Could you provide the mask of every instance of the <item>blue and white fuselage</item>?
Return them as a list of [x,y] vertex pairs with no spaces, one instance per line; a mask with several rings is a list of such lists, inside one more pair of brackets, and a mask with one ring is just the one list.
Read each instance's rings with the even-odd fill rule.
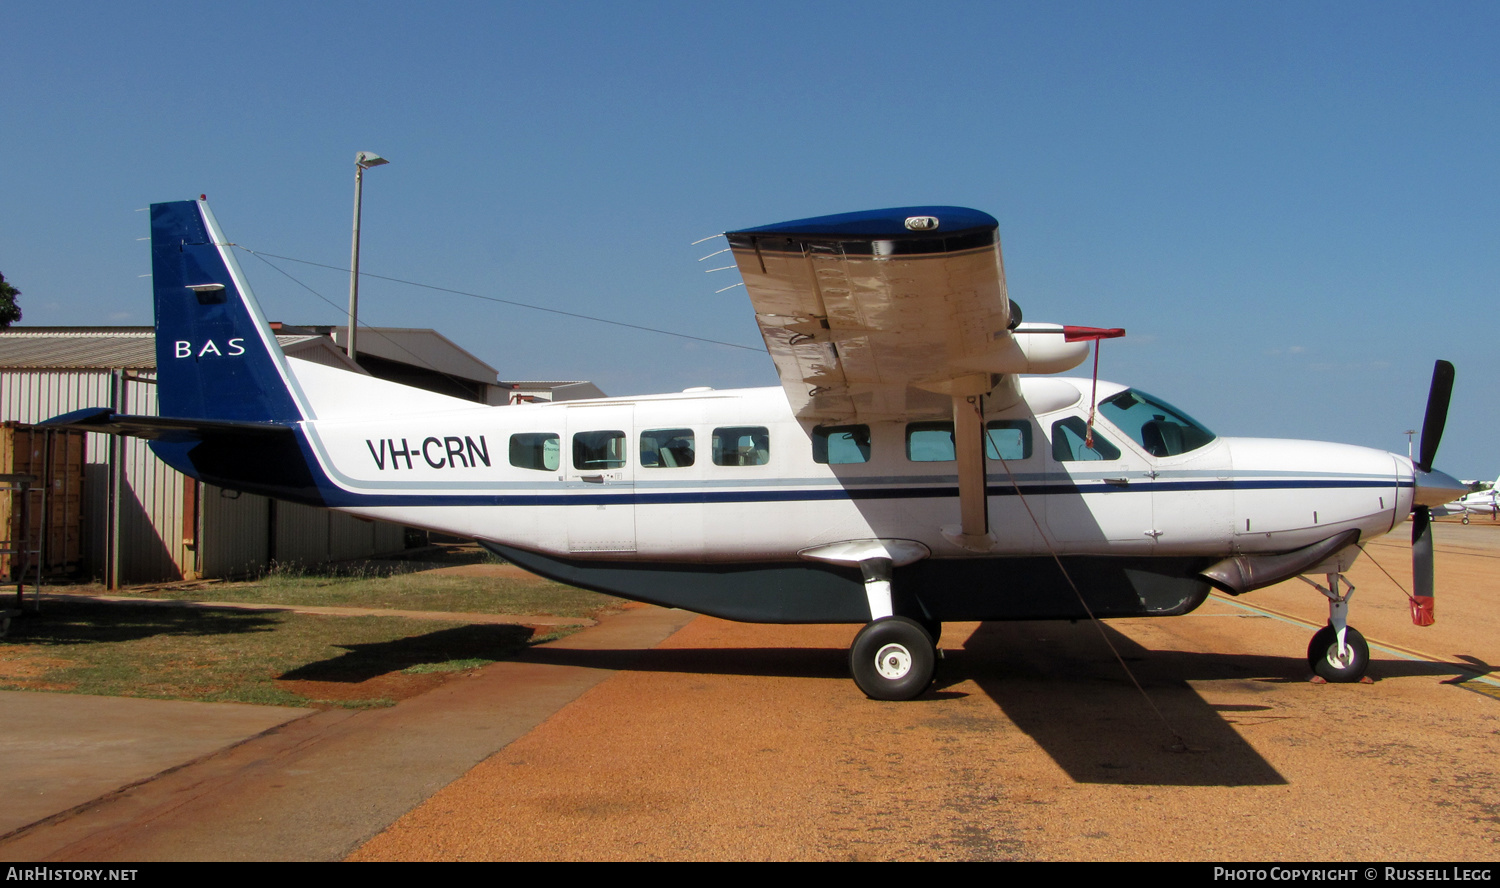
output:
[[[1225,556],[1299,548],[1350,528],[1368,539],[1388,532],[1410,512],[1414,482],[1410,461],[1385,451],[1316,442],[1218,438],[1192,453],[1158,458],[1101,418],[1094,433],[1121,451],[1116,459],[1059,463],[1048,446],[1032,446],[1029,457],[987,460],[988,506],[997,544],[985,554],[968,551],[943,536],[941,528],[952,523],[957,480],[951,460],[914,461],[908,456],[907,422],[869,423],[868,462],[833,464],[815,461],[814,424],[793,418],[779,387],[555,403],[414,411],[414,402],[399,406],[385,419],[325,417],[301,422],[298,430],[318,470],[322,503],[372,517],[525,548],[559,558],[701,562],[795,561],[804,550],[855,539],[902,538],[921,542],[938,558],[1007,557],[1048,554]],[[1053,424],[1066,417],[1087,420],[1089,380],[1025,379],[1023,403],[984,418],[1030,423],[1033,440],[1044,445]],[[339,403],[388,403],[386,388],[406,388],[309,362],[288,360],[307,391]],[[763,429],[767,448],[747,464],[717,464],[707,450],[719,429]],[[575,466],[568,441],[587,432],[619,437],[611,457]],[[696,457],[690,465],[665,465],[651,448],[657,429],[679,432]],[[552,448],[538,465],[511,451],[539,437]],[[1100,382],[1101,399],[1126,389]]]
[[[1033,375],[1074,367],[1088,351],[1069,328],[1022,324],[1005,295],[993,218],[972,211],[937,207],[804,221],[729,235],[784,387],[488,407],[283,355],[205,202],[178,202],[152,206],[160,417],[126,417],[88,410],[57,421],[148,437],[163,460],[206,482],[471,538],[536,573],[626,597],[754,622],[868,622],[850,660],[860,686],[876,697],[906,698],[926,687],[932,641],[943,621],[1180,614],[1194,609],[1214,585],[1237,594],[1302,573],[1338,574],[1357,555],[1356,543],[1390,532],[1420,502],[1441,502],[1462,491],[1453,480],[1385,451],[1326,443],[1217,437],[1165,402],[1112,383]],[[924,288],[956,287],[931,311],[914,311]]]

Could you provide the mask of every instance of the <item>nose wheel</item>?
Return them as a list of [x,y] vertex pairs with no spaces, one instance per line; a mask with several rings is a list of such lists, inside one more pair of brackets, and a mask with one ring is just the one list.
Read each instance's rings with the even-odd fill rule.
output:
[[1329,682],[1340,683],[1358,682],[1364,675],[1369,663],[1369,651],[1368,644],[1360,633],[1351,627],[1346,627],[1342,647],[1336,629],[1330,625],[1316,632],[1308,647],[1308,662],[1314,673]]
[[[1304,577],[1299,577],[1319,590],[1329,601],[1329,623],[1315,634],[1310,642],[1307,654],[1308,664],[1316,675],[1326,681],[1336,683],[1349,683],[1361,681],[1369,665],[1369,647],[1361,633],[1347,625],[1348,605],[1356,588],[1338,573],[1328,573],[1327,578],[1328,588]],[[1341,584],[1348,590],[1341,594],[1339,590]]]
[[923,693],[932,682],[936,657],[933,639],[921,625],[907,617],[891,616],[873,621],[865,626],[856,637],[850,649],[850,668],[857,686],[871,699],[896,701],[913,699]]

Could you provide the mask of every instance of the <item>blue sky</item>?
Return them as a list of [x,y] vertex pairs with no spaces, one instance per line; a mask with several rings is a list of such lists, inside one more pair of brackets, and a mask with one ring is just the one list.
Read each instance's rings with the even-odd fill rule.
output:
[[[338,266],[348,264],[354,152],[371,149],[393,161],[366,174],[363,271],[752,346],[736,349],[596,324],[372,279],[361,284],[362,320],[373,325],[435,327],[511,378],[591,378],[612,394],[776,384],[747,303],[733,271],[703,274],[704,235],[814,215],[911,204],[971,205],[999,218],[1010,291],[1030,320],[1128,328],[1129,338],[1104,344],[1101,375],[1157,393],[1224,434],[1330,439],[1405,452],[1405,429],[1419,426],[1434,358],[1447,357],[1459,368],[1453,412],[1438,463],[1460,477],[1496,477],[1490,383],[1500,369],[1494,296],[1500,272],[1500,7],[1492,3],[566,3],[65,3],[0,6],[6,54],[0,81],[0,272],[23,292],[24,324],[145,324],[151,321],[146,205],[206,193],[229,239],[254,250]],[[268,316],[293,323],[340,323],[348,274],[240,254]]]

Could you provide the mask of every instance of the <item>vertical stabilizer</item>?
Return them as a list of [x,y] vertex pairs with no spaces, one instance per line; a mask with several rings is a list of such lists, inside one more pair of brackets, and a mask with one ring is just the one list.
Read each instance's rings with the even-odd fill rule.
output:
[[164,417],[237,421],[293,423],[308,417],[299,405],[294,377],[205,201],[183,201],[153,204],[151,211],[159,412]]

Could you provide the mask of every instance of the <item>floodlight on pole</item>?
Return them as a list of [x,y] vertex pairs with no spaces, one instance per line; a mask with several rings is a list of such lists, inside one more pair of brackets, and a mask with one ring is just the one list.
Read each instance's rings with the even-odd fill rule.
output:
[[362,176],[365,169],[386,164],[390,162],[373,152],[361,151],[356,153],[356,168],[351,265],[351,275],[347,335],[347,354],[352,362],[357,358],[356,342],[359,263],[361,207],[362,193]]

